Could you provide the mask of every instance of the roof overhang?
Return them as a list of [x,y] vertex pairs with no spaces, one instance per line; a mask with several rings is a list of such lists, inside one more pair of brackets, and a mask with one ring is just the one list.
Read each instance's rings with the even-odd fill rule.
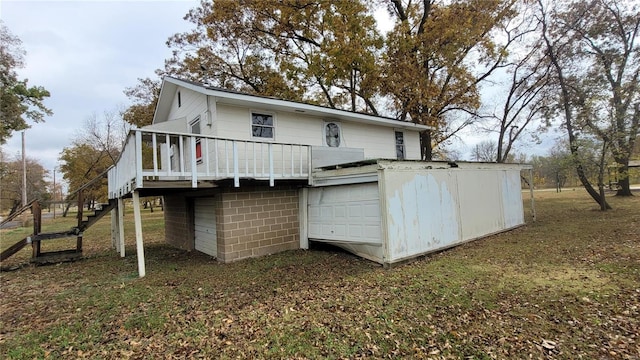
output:
[[214,97],[216,102],[227,104],[267,110],[297,113],[326,118],[351,122],[373,124],[406,130],[415,131],[433,130],[430,126],[403,121],[391,118],[353,112],[337,109],[268,97],[247,94],[215,88],[211,88],[191,82],[169,77],[164,77],[157,106],[155,110],[153,124],[166,121],[176,92],[179,87],[185,88],[209,96]]

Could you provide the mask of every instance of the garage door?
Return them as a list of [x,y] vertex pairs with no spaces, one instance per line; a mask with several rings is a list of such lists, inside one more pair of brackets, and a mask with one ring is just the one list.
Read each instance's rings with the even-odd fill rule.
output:
[[308,206],[308,237],[311,239],[328,240],[351,243],[368,244],[382,244],[381,228],[380,205],[378,187],[378,183],[366,183],[362,184],[345,185],[314,188],[309,189]]
[[195,241],[195,249],[212,256],[217,256],[217,244],[216,227],[214,198],[196,198],[194,201],[194,219]]

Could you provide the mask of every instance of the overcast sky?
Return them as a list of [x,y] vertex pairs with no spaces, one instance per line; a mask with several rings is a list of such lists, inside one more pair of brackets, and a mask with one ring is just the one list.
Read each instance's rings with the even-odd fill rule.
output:
[[[62,148],[69,146],[74,135],[87,117],[130,104],[122,90],[137,83],[137,78],[154,76],[154,70],[163,66],[163,61],[171,55],[165,43],[170,35],[191,29],[191,25],[182,18],[188,11],[200,2],[191,0],[171,1],[162,0],[146,1],[50,1],[1,0],[0,5],[0,18],[13,34],[22,40],[22,47],[26,50],[25,67],[18,71],[20,78],[29,78],[29,84],[43,86],[51,92],[51,97],[44,102],[55,113],[46,122],[33,125],[26,133],[26,155],[36,159],[48,170],[53,170]],[[21,154],[21,136],[18,131],[3,147],[6,155],[10,157]]]

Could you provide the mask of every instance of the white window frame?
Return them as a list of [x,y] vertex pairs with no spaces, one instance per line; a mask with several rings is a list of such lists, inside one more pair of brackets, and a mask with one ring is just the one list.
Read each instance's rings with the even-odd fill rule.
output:
[[[397,160],[405,160],[407,157],[406,150],[405,131],[398,129],[394,129],[394,138],[393,136],[394,143],[394,147],[396,155]],[[402,144],[398,144],[397,139],[397,133],[403,134],[402,135]],[[398,155],[398,149],[400,145],[402,148],[402,157],[401,159]]]
[[[266,141],[275,141],[276,137],[275,133],[277,121],[276,114],[270,111],[254,110],[250,110],[249,114],[249,118],[250,130],[251,138],[254,139]],[[273,120],[273,125],[271,126],[272,130],[272,137],[268,137],[254,136],[253,133],[253,125],[254,127],[253,118],[254,114],[271,116]],[[262,125],[255,125],[258,126],[264,126]]]
[[[201,116],[199,115],[192,120],[188,123],[188,132],[191,134],[196,134],[201,135],[202,133],[202,125]],[[203,163],[202,147],[200,138],[196,138],[196,147],[197,149],[199,144],[201,152],[200,157],[196,157],[196,163],[199,164]],[[199,133],[194,133],[193,131],[193,127],[198,123]],[[196,155],[195,153],[194,156]]]
[[[322,128],[322,142],[324,146],[331,147],[335,147],[337,148],[344,147],[344,141],[341,123],[338,121],[329,120],[325,120],[323,123]],[[338,126],[338,136],[339,142],[338,146],[330,146],[327,142],[326,130],[327,126],[332,123]]]

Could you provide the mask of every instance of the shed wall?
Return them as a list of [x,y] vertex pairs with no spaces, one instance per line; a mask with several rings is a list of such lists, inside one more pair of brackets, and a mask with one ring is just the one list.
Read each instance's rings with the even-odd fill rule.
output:
[[520,188],[520,168],[509,169],[497,168],[493,170],[485,168],[472,169],[467,167],[463,169],[454,168],[446,169],[384,169],[382,179],[387,210],[386,215],[388,251],[388,257],[385,262],[393,262],[450,247],[459,243],[516,227],[524,223],[522,198]]

